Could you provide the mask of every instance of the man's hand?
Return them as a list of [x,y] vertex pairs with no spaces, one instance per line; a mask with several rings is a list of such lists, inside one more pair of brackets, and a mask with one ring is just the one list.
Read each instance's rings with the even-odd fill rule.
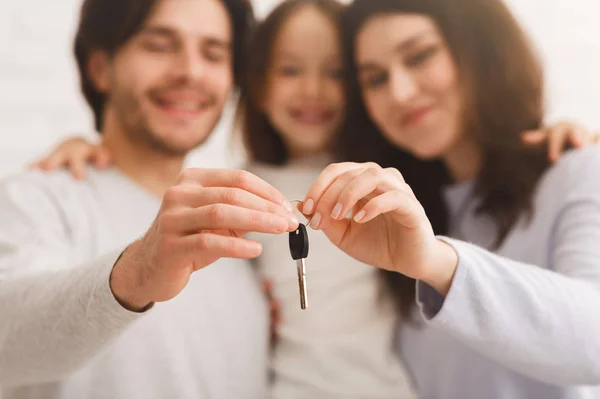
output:
[[126,249],[114,268],[111,277],[111,288],[117,300],[127,309],[137,311],[146,308],[150,303],[166,301],[178,295],[187,284],[192,273],[207,266],[221,258],[235,258],[250,259],[258,256],[262,250],[261,243],[243,238],[249,232],[277,234],[293,231],[298,227],[298,220],[294,215],[292,206],[280,192],[259,178],[245,171],[219,169],[188,169],[181,174],[177,184],[166,191],[158,215],[145,235]]

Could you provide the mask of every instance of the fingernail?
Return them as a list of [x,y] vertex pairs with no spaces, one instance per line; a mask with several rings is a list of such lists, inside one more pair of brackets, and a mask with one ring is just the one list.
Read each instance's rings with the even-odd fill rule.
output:
[[285,200],[282,203],[282,204],[288,211],[293,212],[294,210],[293,206],[292,205],[289,201]]
[[294,216],[292,215],[288,217],[290,223],[288,227],[289,229],[293,229],[295,230],[299,224],[299,220]]
[[312,218],[310,223],[310,227],[315,230],[318,229],[319,225],[321,221],[321,217],[320,213],[316,213]]
[[366,212],[363,210],[362,210],[354,217],[354,221],[356,222],[360,222],[366,215]]
[[314,206],[314,202],[312,199],[308,199],[303,205],[302,212],[303,213],[307,215],[311,214],[313,210]]
[[341,203],[337,203],[333,209],[331,216],[332,218],[337,220],[341,214],[343,205]]

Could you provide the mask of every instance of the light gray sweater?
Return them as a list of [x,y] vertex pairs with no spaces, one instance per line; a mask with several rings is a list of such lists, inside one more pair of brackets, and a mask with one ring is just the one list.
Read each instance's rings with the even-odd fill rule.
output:
[[416,325],[404,324],[399,330],[397,350],[408,366],[422,399],[505,399],[567,399],[600,398],[600,147],[595,146],[569,153],[542,177],[534,197],[534,215],[529,223],[524,219],[514,227],[501,247],[493,253],[481,248],[491,246],[495,233],[494,225],[488,217],[475,215],[476,200],[472,200],[470,183],[452,187],[446,192],[452,215],[451,236],[459,240],[446,239],[459,253],[459,264],[449,294],[444,299],[424,283],[418,283],[421,322]]
[[194,274],[181,294],[169,302],[157,304],[145,314],[129,313],[116,302],[109,288],[109,276],[115,261],[126,245],[141,236],[151,224],[160,206],[160,201],[114,169],[106,171],[89,170],[86,182],[76,182],[65,172],[46,174],[31,172],[16,176],[0,185],[0,383],[3,399],[117,399],[210,398],[263,399],[266,393],[267,343],[268,322],[265,303],[255,276],[248,262],[224,259]]

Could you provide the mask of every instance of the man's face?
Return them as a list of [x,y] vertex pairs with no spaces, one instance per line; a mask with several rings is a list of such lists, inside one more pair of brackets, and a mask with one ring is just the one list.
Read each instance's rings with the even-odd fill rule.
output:
[[105,112],[113,116],[119,129],[141,145],[148,146],[167,155],[179,156],[184,155],[206,139],[217,123],[232,86],[232,41],[230,20],[224,5],[218,0],[160,0],[140,31],[125,44],[107,63],[105,91],[108,97]]

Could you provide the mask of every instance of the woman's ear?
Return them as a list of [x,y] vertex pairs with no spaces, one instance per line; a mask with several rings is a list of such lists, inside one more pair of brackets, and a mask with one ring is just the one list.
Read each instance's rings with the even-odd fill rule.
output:
[[92,52],[88,60],[87,69],[88,75],[96,90],[101,93],[106,94],[110,89],[109,68],[110,70],[110,59],[108,55],[105,51],[96,50]]

